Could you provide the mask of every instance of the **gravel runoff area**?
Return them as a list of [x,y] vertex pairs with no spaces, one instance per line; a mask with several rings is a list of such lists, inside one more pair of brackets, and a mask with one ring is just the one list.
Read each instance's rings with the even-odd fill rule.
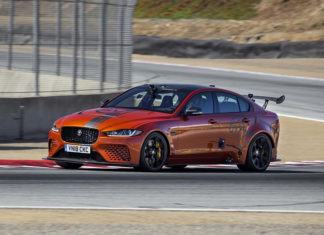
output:
[[97,210],[51,210],[45,209],[41,210],[27,209],[0,209],[0,228],[1,234],[108,234],[166,234],[171,232],[174,234],[279,234],[322,234],[324,230],[324,214],[316,213],[274,213],[248,212],[211,212],[155,211],[131,211]]

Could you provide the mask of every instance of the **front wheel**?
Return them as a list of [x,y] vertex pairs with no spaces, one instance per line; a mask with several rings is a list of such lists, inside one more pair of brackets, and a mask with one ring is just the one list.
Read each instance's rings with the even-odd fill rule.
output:
[[243,171],[247,171],[262,172],[266,170],[270,163],[272,154],[272,145],[270,140],[268,136],[264,134],[260,134],[255,137],[252,140],[249,146],[248,150],[245,164],[239,164],[237,165],[239,169]]
[[56,162],[57,164],[58,165],[65,169],[79,169],[83,164],[70,163],[64,162]]
[[149,171],[154,172],[161,170],[166,160],[168,153],[168,147],[167,142],[162,134],[155,132],[151,134],[145,139],[145,140],[141,150],[140,163],[140,168],[145,171]]

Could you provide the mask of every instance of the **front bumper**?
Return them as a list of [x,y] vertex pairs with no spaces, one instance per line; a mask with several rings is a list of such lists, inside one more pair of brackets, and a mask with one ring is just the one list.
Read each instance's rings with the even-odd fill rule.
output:
[[47,160],[51,160],[65,162],[88,164],[110,165],[127,166],[135,166],[139,164],[141,148],[143,142],[145,137],[142,135],[131,137],[108,137],[100,135],[95,143],[89,145],[91,148],[91,154],[87,154],[71,153],[65,152],[64,148],[64,144],[83,145],[81,144],[66,142],[62,140],[60,132],[56,133],[50,130],[48,141],[49,153]]

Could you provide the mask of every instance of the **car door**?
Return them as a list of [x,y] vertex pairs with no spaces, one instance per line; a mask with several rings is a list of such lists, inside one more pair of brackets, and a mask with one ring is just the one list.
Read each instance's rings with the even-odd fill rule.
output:
[[186,104],[183,111],[192,108],[201,108],[201,114],[185,115],[181,115],[179,118],[178,126],[173,129],[174,133],[177,133],[177,139],[175,143],[175,152],[177,157],[181,158],[186,159],[188,163],[201,163],[205,161],[213,155],[214,155],[218,148],[217,138],[216,137],[219,130],[219,126],[215,121],[213,93],[208,91],[209,92],[201,92],[193,96]]
[[241,152],[246,145],[245,137],[248,133],[249,128],[253,120],[251,110],[252,108],[250,104],[242,98],[229,93],[223,92],[214,92],[215,104],[216,114],[214,118],[217,123],[222,127],[223,131],[220,137],[223,141],[223,152],[228,154],[233,153],[237,153]]

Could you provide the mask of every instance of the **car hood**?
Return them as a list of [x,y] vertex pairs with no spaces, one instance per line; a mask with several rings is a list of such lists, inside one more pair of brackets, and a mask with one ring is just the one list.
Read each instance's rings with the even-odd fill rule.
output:
[[101,130],[106,130],[118,128],[127,129],[135,128],[141,124],[145,123],[150,120],[154,120],[159,119],[170,117],[172,115],[165,113],[151,111],[121,108],[98,108],[94,109],[86,110],[74,113],[61,118],[57,122],[59,126],[74,126],[91,128],[95,128]]

